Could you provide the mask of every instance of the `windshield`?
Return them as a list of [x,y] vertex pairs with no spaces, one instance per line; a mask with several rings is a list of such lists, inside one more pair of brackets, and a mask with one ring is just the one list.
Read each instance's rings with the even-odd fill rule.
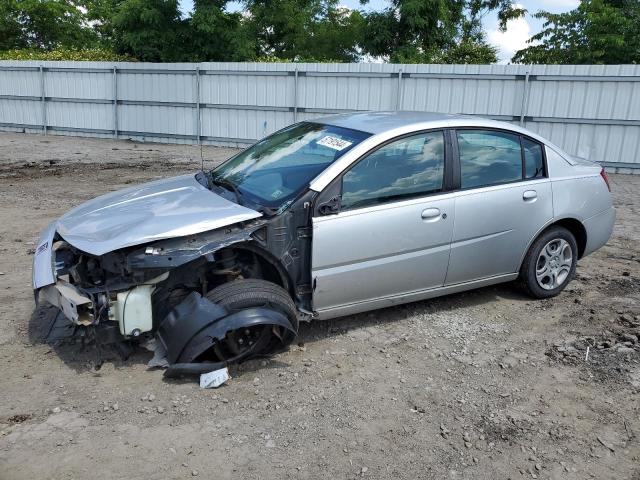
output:
[[328,166],[371,134],[329,125],[305,122],[290,126],[267,137],[229,160],[212,171],[212,181],[218,185],[231,190],[241,199],[277,210],[297,196],[310,181]]

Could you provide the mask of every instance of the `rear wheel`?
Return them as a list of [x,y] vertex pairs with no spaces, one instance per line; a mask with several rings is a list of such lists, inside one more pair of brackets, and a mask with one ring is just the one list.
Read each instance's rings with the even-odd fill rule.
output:
[[[225,307],[231,314],[247,308],[262,307],[268,308],[278,311],[287,317],[297,332],[298,322],[296,307],[286,290],[274,283],[258,279],[246,279],[226,283],[208,292],[205,297],[211,301]],[[254,355],[272,353],[274,349],[288,345],[294,338],[294,334],[276,325],[257,325],[227,332],[225,339],[215,343],[213,350],[219,360],[231,363],[239,362]]]
[[541,234],[533,243],[526,255],[520,273],[520,279],[527,293],[535,298],[548,298],[558,295],[575,276],[578,252],[577,243],[574,236],[566,228],[556,226],[550,228]]

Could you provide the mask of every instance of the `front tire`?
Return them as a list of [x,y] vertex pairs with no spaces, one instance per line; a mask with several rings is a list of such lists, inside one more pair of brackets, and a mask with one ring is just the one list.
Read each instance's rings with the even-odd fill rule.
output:
[[524,259],[520,274],[520,280],[526,292],[534,298],[541,299],[554,297],[560,293],[575,276],[578,254],[577,243],[572,233],[564,227],[554,226],[544,231],[532,244]]
[[[215,288],[206,294],[207,299],[224,307],[231,313],[254,307],[264,307],[273,309],[285,315],[289,319],[296,332],[298,328],[297,310],[293,301],[287,291],[274,283],[259,279],[244,279],[226,283]],[[295,337],[293,333],[280,327],[269,325],[259,325],[228,332],[224,340],[215,344],[214,351],[219,360],[231,363],[237,363],[256,355],[271,353],[276,349],[284,347],[291,343]]]

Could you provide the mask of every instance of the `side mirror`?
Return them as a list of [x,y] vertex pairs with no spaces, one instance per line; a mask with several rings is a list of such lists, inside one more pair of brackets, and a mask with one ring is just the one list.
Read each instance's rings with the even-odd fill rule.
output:
[[318,205],[318,212],[322,215],[328,215],[337,213],[340,211],[341,203],[341,196],[335,196],[324,202]]

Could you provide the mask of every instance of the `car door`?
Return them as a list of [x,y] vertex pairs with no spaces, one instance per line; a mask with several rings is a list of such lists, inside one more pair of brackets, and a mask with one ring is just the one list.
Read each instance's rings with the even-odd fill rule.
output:
[[[398,297],[408,293],[443,286],[449,258],[449,247],[453,230],[453,194],[444,192],[445,178],[445,133],[441,131],[429,131],[395,139],[363,157],[337,179],[320,195],[313,221],[312,258],[313,302],[315,311],[338,310],[348,305],[365,304],[378,299]],[[353,308],[349,311],[366,310],[366,308]]]
[[452,136],[457,148],[455,173],[459,175],[460,190],[455,195],[455,218],[450,260],[445,285],[451,285],[485,278],[517,273],[525,251],[536,234],[553,217],[553,209],[551,185],[546,173],[543,149],[541,144],[514,132],[480,129],[457,129]]

